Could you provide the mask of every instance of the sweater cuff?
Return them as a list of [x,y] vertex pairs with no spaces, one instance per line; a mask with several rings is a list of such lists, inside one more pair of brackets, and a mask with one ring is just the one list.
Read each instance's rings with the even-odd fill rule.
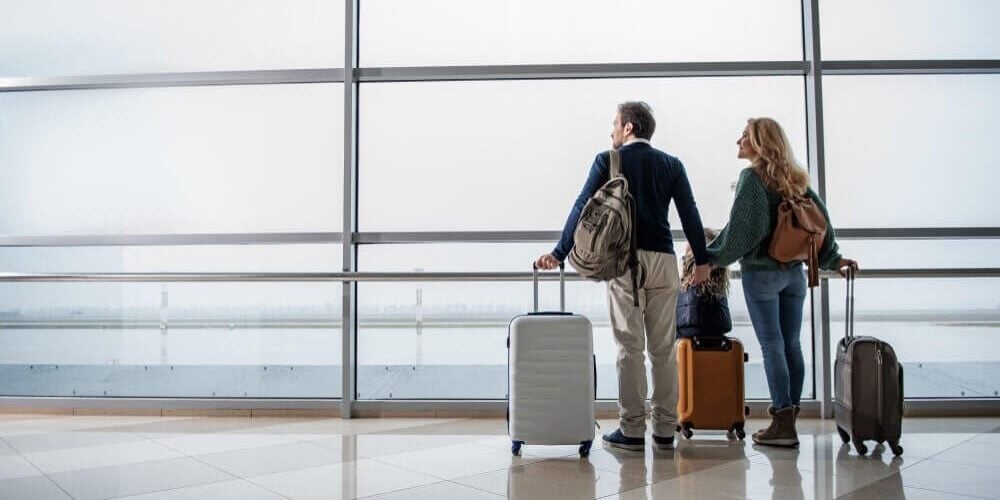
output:
[[820,267],[826,270],[837,270],[839,262],[842,257],[840,254],[834,254],[824,263]]

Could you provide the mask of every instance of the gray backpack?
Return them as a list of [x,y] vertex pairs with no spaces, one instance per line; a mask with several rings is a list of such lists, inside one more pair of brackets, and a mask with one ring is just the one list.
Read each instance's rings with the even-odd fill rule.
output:
[[620,277],[631,270],[634,301],[638,307],[638,263],[635,230],[634,232],[635,206],[627,182],[621,171],[620,156],[618,150],[610,150],[610,179],[592,196],[583,209],[574,233],[574,245],[568,257],[570,263],[583,277],[597,281],[609,281]]

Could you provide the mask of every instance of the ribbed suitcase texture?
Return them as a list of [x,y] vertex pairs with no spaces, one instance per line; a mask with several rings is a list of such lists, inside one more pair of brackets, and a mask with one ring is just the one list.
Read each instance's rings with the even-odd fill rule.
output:
[[891,345],[874,337],[866,336],[858,337],[854,336],[854,275],[853,270],[848,273],[847,286],[847,314],[845,320],[845,336],[838,344],[834,372],[834,414],[839,434],[845,443],[852,442],[858,453],[864,455],[867,451],[864,440],[873,440],[879,443],[888,442],[894,454],[898,456],[904,452],[900,444],[903,410],[903,370]]
[[[566,445],[579,444],[581,456],[588,455],[594,435],[595,417],[595,364],[591,321],[582,316],[563,312],[537,312],[513,318],[509,326],[508,422],[513,454],[518,455],[522,444]],[[537,310],[537,276],[536,272],[536,306]]]
[[684,437],[690,439],[693,433],[692,429],[714,429],[730,431],[741,440],[745,437],[745,420],[747,409],[745,405],[744,368],[746,357],[742,342],[729,336],[686,338],[679,340],[676,346],[678,362],[678,425]]

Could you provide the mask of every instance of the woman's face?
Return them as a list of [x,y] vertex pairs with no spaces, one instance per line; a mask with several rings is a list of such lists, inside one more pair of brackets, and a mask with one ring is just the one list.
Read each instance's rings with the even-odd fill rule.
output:
[[757,156],[751,146],[747,128],[745,128],[737,143],[739,147],[737,157],[739,158],[753,161]]

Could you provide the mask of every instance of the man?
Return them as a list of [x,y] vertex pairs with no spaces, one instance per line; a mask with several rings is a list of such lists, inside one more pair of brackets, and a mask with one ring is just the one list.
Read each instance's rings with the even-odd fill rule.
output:
[[[611,133],[612,147],[620,151],[621,169],[635,202],[636,212],[633,228],[636,232],[639,264],[639,307],[634,306],[631,272],[608,283],[610,318],[618,352],[617,365],[619,384],[620,429],[603,436],[605,445],[632,450],[644,450],[647,384],[643,352],[648,349],[652,367],[653,394],[652,399],[653,441],[659,449],[672,449],[676,420],[677,388],[677,367],[673,346],[676,334],[676,304],[679,288],[679,275],[668,219],[669,204],[674,199],[688,243],[692,245],[696,263],[694,278],[695,285],[707,279],[710,272],[702,223],[683,164],[676,158],[652,147],[649,142],[656,126],[650,107],[642,102],[625,102],[618,106]],[[552,269],[567,257],[573,245],[573,235],[583,207],[595,192],[609,180],[610,153],[597,154],[585,184],[570,213],[559,241],[552,253],[540,256],[535,263],[542,269]]]

